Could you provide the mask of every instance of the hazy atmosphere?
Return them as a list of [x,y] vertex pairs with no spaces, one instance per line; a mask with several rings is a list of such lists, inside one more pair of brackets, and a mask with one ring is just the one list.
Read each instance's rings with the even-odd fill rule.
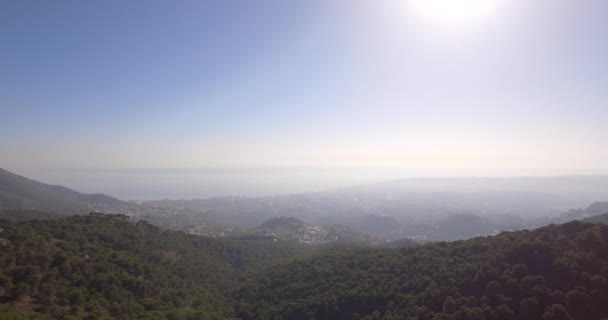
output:
[[[163,1],[46,2],[10,1],[0,4],[1,69],[0,78],[0,138],[2,166],[47,182],[100,191],[127,198],[190,197],[198,194],[156,186],[148,195],[140,189],[148,181],[173,183],[156,173],[204,172],[208,175],[178,188],[199,187],[201,196],[260,193],[256,186],[247,186],[246,180],[255,174],[270,193],[314,190],[355,183],[413,176],[513,176],[607,173],[608,154],[607,99],[608,68],[607,3],[603,1],[462,1],[456,8],[442,7],[439,1],[346,1],[183,1],[179,6]],[[204,191],[213,188],[215,173],[225,174],[219,192]],[[109,176],[91,185],[92,172],[114,172]],[[131,178],[118,177],[130,171]]]
[[608,0],[0,0],[0,319],[31,320],[608,320]]

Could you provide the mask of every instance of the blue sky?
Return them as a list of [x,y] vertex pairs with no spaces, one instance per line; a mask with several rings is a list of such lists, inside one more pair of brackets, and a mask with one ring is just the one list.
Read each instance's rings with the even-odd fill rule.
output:
[[416,169],[451,168],[473,174],[488,174],[488,168],[499,170],[569,169],[568,173],[602,171],[608,161],[608,35],[608,2],[601,0],[573,1],[567,0],[505,1],[481,20],[454,23],[429,19],[410,7],[407,0],[365,1],[361,0],[307,1],[19,1],[0,2],[0,137],[2,166],[16,171],[37,168],[143,168],[250,167],[263,166],[401,168]]

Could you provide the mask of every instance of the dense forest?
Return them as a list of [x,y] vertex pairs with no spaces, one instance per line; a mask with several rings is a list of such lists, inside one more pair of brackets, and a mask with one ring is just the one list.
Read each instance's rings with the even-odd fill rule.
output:
[[314,256],[276,264],[250,275],[237,292],[237,314],[244,319],[415,319],[419,320],[496,319],[539,320],[576,319],[583,320],[608,318],[608,226],[587,224],[576,221],[561,225],[552,225],[533,231],[523,231],[504,233],[498,236],[453,242],[445,242],[397,250],[377,249],[334,250]]
[[469,319],[608,319],[608,225],[579,222],[553,225],[532,231],[520,231],[462,241],[436,243],[402,249],[352,247],[344,246],[312,250],[295,243],[284,241],[209,238],[161,229],[143,221],[133,222],[127,216],[95,214],[45,220],[16,221],[0,220],[0,319],[350,319],[416,319],[420,320]]
[[219,319],[230,318],[234,313],[230,289],[235,287],[240,274],[249,267],[265,260],[291,255],[303,249],[296,243],[248,240],[219,240],[161,229],[143,221],[133,223],[125,215],[108,215],[93,213],[87,216],[18,222],[0,221],[0,319]]

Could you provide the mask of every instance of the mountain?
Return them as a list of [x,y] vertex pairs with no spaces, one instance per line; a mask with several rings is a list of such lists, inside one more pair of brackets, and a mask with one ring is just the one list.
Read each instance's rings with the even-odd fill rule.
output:
[[591,217],[586,218],[581,220],[582,222],[593,223],[601,223],[608,224],[608,213],[603,213],[605,214],[598,215]]
[[558,176],[554,177],[490,178],[414,178],[341,188],[318,192],[260,197],[220,197],[204,199],[144,201],[144,205],[158,209],[162,216],[164,211],[179,210],[187,214],[171,215],[157,219],[155,215],[147,215],[144,219],[158,221],[167,226],[176,227],[183,225],[213,225],[235,227],[243,229],[255,228],[269,219],[280,216],[294,217],[315,225],[341,225],[356,231],[386,240],[394,240],[419,237],[429,239],[455,240],[454,236],[435,238],[433,230],[451,215],[471,214],[488,221],[492,227],[484,226],[485,221],[474,222],[480,230],[462,234],[462,239],[471,236],[494,234],[498,230],[514,230],[543,226],[550,223],[562,223],[570,220],[550,220],[572,208],[579,208],[595,201],[608,198],[608,176]]
[[253,271],[240,285],[235,294],[237,316],[241,319],[282,319],[305,320],[309,319],[364,320],[420,319],[539,320],[572,320],[605,319],[608,315],[608,242],[608,226],[600,224],[587,224],[576,221],[561,225],[553,225],[532,231],[505,232],[497,236],[452,242],[444,242],[400,249],[340,248],[269,265],[265,268]]
[[66,214],[84,214],[92,211],[119,212],[127,211],[133,205],[104,194],[86,194],[78,192],[62,186],[52,185],[41,183],[10,172],[0,168],[0,208],[21,209],[28,209],[46,211],[53,211]]
[[[315,226],[325,228],[318,234],[326,234],[339,239],[361,239],[360,233],[389,242],[407,238],[426,241],[456,240],[495,234],[500,231],[517,230],[582,219],[608,211],[608,202],[596,202],[584,209],[567,210],[583,199],[606,196],[603,190],[608,190],[608,176],[578,176],[519,178],[414,178],[319,192],[251,198],[247,197],[222,197],[205,199],[126,202],[101,194],[84,194],[64,187],[45,184],[0,169],[0,209],[21,209],[68,214],[85,214],[92,211],[127,214],[134,220],[145,220],[159,226],[203,235],[220,237],[241,235],[276,217],[293,217],[311,224],[306,230],[311,235]],[[312,242],[326,242],[330,239],[310,238]],[[300,241],[300,237],[294,235],[291,239]],[[572,189],[572,196],[566,193]]]
[[585,208],[581,209],[572,209],[556,218],[551,222],[558,223],[565,222],[575,220],[582,220],[596,216],[601,214],[608,213],[608,202],[595,202]]

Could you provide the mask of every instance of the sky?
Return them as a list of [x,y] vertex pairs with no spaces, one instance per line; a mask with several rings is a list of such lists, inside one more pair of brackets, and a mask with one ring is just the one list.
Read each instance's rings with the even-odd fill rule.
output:
[[0,1],[0,167],[23,173],[55,171],[53,182],[67,182],[66,171],[141,170],[189,170],[195,168],[330,168],[383,171],[384,176],[449,174],[484,175],[559,173],[606,173],[608,158],[608,35],[608,2],[603,0],[486,0],[493,5],[480,11],[482,0],[457,0],[458,6],[437,0],[435,8],[418,4],[421,0],[364,0],[99,1],[7,1]]

